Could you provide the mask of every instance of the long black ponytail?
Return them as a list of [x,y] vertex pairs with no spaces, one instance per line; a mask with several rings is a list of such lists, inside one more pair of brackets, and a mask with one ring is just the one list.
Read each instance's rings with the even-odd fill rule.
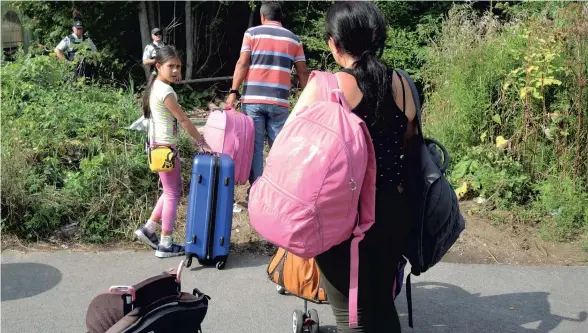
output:
[[385,99],[391,89],[391,79],[388,75],[386,65],[379,59],[384,49],[387,36],[387,27],[386,22],[380,10],[370,1],[341,1],[331,5],[327,13],[325,23],[325,39],[332,38],[337,48],[357,58],[352,71],[363,94],[366,101],[370,102],[377,113],[381,112],[385,104]]
[[[165,45],[159,49],[156,53],[155,59],[155,63],[162,65],[172,58],[181,58],[178,52],[173,46]],[[148,83],[143,95],[142,104],[143,115],[146,119],[150,118],[151,114],[149,104],[150,96],[153,84],[156,78],[156,75],[149,75]],[[155,70],[156,70],[156,66],[153,66]]]

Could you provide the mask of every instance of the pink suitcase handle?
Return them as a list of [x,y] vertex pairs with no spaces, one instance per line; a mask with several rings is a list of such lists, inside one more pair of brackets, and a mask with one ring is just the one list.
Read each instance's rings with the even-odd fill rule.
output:
[[176,283],[180,284],[181,282],[181,277],[182,271],[185,265],[185,258],[183,261],[182,259],[178,266],[176,274]]

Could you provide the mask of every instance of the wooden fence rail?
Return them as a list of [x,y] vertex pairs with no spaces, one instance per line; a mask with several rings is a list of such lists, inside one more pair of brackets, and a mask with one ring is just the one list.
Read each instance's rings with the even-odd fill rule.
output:
[[206,82],[223,81],[230,80],[234,77],[230,76],[225,76],[223,77],[201,78],[197,79],[184,80],[176,82],[176,84],[180,84],[199,83]]

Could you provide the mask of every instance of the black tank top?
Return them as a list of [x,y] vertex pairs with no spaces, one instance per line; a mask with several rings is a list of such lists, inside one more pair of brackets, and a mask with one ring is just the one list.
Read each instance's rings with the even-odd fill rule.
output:
[[[364,97],[356,107],[350,111],[353,112],[364,120],[371,135],[375,151],[377,166],[376,189],[378,193],[398,193],[398,186],[403,186],[405,174],[405,161],[403,153],[404,138],[407,126],[408,120],[403,110],[395,103],[392,89],[389,89],[383,105],[383,110],[377,110],[379,116],[376,118],[376,110],[374,109],[375,101],[369,101]],[[387,74],[390,77],[388,82],[392,82],[393,69],[388,69]],[[352,71],[348,69],[343,69],[340,71],[353,75]],[[403,102],[405,96],[404,87],[403,85]]]

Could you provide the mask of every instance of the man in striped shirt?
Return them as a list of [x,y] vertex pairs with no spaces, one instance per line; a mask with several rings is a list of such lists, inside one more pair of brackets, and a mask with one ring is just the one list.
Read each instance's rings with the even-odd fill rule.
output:
[[266,130],[270,148],[287,119],[289,114],[289,93],[292,68],[296,68],[301,88],[305,88],[308,78],[308,72],[302,44],[299,38],[281,24],[282,13],[281,6],[278,2],[263,2],[260,8],[261,20],[262,25],[250,28],[245,32],[240,56],[234,72],[232,87],[226,102],[227,106],[233,106],[239,94],[238,88],[244,83],[241,99],[243,112],[253,118],[255,126],[255,138],[253,162],[249,179],[251,185],[263,172],[263,147]]

